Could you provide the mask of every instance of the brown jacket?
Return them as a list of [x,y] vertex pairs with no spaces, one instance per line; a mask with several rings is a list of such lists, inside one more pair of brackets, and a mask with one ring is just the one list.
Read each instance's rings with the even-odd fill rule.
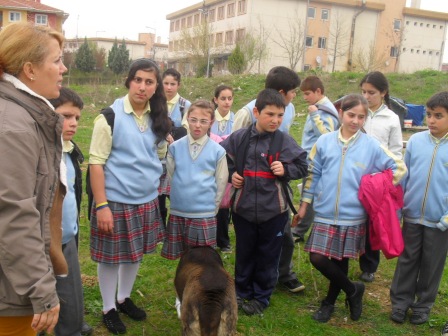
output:
[[59,169],[62,151],[61,133],[62,129],[62,118],[57,114],[43,101],[17,89],[10,83],[0,80],[0,255],[0,316],[22,316],[45,312],[59,303],[55,287],[56,283],[50,259],[50,227],[49,220],[51,207],[59,181]]

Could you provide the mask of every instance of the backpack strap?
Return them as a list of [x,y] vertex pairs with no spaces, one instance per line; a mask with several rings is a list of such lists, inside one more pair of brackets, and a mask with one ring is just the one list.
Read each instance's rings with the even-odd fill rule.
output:
[[[88,165],[86,173],[86,192],[88,199],[88,219],[90,220],[91,215],[91,211],[94,199],[90,181],[90,165]],[[113,134],[114,126],[115,114],[114,110],[110,107],[106,107],[100,111],[100,114],[103,114],[107,122],[111,129],[111,133]]]

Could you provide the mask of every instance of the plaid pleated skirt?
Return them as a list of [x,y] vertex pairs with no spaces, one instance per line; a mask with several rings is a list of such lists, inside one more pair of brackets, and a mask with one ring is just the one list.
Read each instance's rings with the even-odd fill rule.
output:
[[216,232],[217,226],[216,217],[204,218],[188,218],[172,215],[170,215],[167,227],[167,233],[162,250],[161,255],[167,259],[174,260],[181,257],[187,246],[216,246]]
[[304,251],[316,253],[339,260],[346,258],[356,259],[365,252],[365,245],[366,225],[364,224],[349,226],[330,225],[318,223],[314,223],[310,234],[304,248]]
[[154,200],[140,205],[132,205],[113,202],[109,202],[109,206],[112,212],[114,220],[114,230],[113,234],[103,232],[98,229],[97,224],[97,219],[95,207],[92,208],[91,221],[90,252],[92,260],[97,262],[109,264],[129,263],[133,263],[141,261],[144,254],[148,254],[155,251],[158,242],[163,241],[165,234],[158,207],[158,198]]
[[167,175],[166,166],[166,164],[162,164],[163,168],[163,170],[162,174],[160,178],[160,183],[158,189],[159,196],[160,195],[170,195],[170,183],[169,179]]

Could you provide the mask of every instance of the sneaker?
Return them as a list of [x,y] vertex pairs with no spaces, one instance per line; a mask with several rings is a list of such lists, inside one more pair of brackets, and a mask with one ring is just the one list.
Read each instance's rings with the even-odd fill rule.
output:
[[306,288],[305,287],[297,278],[290,280],[282,283],[283,286],[287,288],[290,292],[295,293],[297,293],[302,291]]
[[423,324],[427,322],[429,318],[429,314],[425,312],[413,311],[411,316],[410,319],[410,323],[416,325],[418,325]]
[[393,310],[390,316],[390,319],[395,322],[400,324],[404,323],[406,316],[406,311],[404,311],[400,309],[395,309],[397,310]]
[[224,247],[220,248],[221,252],[227,254],[232,253],[232,250],[230,246],[226,246],[228,247]]
[[355,293],[351,296],[346,299],[346,303],[348,303],[350,311],[350,317],[353,321],[357,321],[361,317],[362,311],[362,298],[365,290],[365,286],[364,283],[360,282],[356,282],[354,283],[355,287]]
[[365,282],[369,283],[374,281],[375,277],[375,273],[372,273],[364,272],[360,275],[359,279]]
[[122,334],[126,333],[126,327],[121,320],[119,316],[117,311],[115,309],[111,309],[110,311],[105,314],[103,314],[103,322],[107,329],[112,333],[116,335],[118,334]]
[[330,320],[331,316],[334,311],[334,305],[327,302],[328,301],[323,300],[320,307],[312,316],[313,319],[319,322],[324,323],[328,322]]
[[132,319],[137,321],[141,321],[146,319],[146,312],[143,310],[137,307],[130,298],[126,298],[124,302],[120,303],[116,302],[117,307],[119,312],[121,312],[127,315]]
[[82,326],[81,331],[81,335],[85,336],[86,335],[91,335],[93,331],[93,328],[86,322],[84,320]]
[[448,336],[448,323],[447,321],[443,328],[441,332],[441,336]]
[[264,310],[266,309],[266,306],[262,303],[259,301],[255,299],[253,299],[249,301],[242,304],[242,309],[246,314],[247,315],[251,316],[252,315],[262,315]]

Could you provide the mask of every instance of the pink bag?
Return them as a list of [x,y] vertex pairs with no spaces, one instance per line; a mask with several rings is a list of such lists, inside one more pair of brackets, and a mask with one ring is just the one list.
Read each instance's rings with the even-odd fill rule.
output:
[[220,208],[226,209],[231,207],[232,200],[234,192],[234,189],[231,183],[227,183],[223,197],[220,204]]

